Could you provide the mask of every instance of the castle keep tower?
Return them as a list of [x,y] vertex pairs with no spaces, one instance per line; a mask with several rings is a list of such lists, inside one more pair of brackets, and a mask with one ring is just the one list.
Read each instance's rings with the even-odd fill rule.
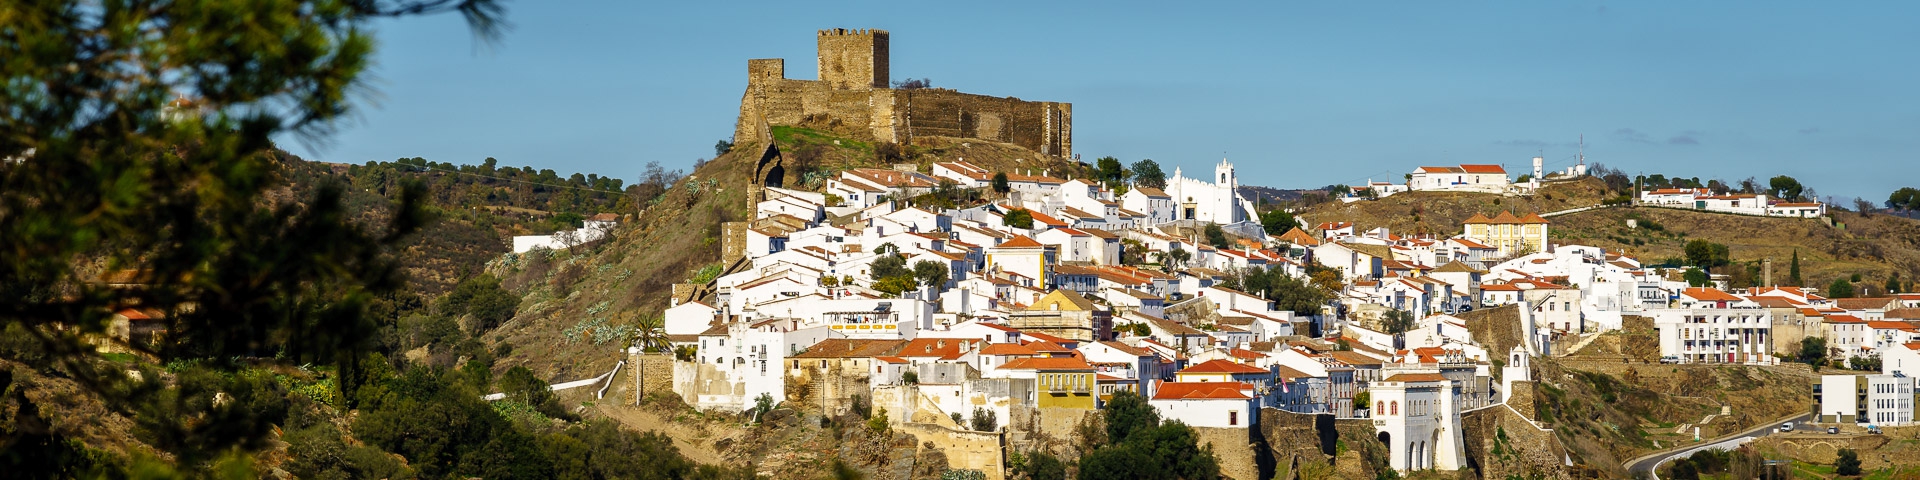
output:
[[[833,29],[817,31],[818,80],[787,79],[783,59],[749,59],[747,81],[733,139],[736,144],[771,144],[771,129],[787,125],[861,140],[907,144],[926,137],[973,139],[1014,144],[1044,155],[1072,159],[1072,104],[964,93],[946,88],[892,89],[890,81],[890,35],[886,30]],[[786,174],[776,169],[765,169],[767,185],[778,185],[772,178]],[[762,163],[779,154],[762,154]]]
[[875,29],[869,30],[829,29],[817,33],[818,79],[835,89],[855,89],[888,88],[890,84],[889,71],[889,35],[887,31]]

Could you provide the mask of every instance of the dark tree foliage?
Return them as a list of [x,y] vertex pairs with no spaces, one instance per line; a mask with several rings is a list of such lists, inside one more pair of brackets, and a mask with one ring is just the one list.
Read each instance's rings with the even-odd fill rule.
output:
[[1209,244],[1215,248],[1223,249],[1232,247],[1232,243],[1230,243],[1223,229],[1216,224],[1209,223],[1203,230],[1203,234]]
[[920,89],[932,87],[931,80],[926,78],[914,79],[916,78],[908,78],[891,82],[894,89]]
[[[192,380],[173,386],[125,387],[125,368],[95,368],[99,357],[80,335],[106,335],[109,313],[132,306],[161,313],[166,342],[132,346],[165,359],[210,358],[204,369],[231,370],[235,359],[278,357],[294,363],[334,364],[349,372],[357,352],[371,347],[377,324],[363,312],[369,302],[401,285],[389,252],[426,220],[419,184],[401,184],[390,192],[400,205],[383,221],[356,225],[337,182],[295,199],[267,195],[284,185],[283,157],[272,148],[276,135],[320,140],[352,109],[349,92],[362,87],[373,44],[369,29],[375,18],[458,9],[483,33],[494,32],[498,7],[488,0],[419,2],[199,1],[190,8],[159,1],[88,2],[44,0],[0,6],[0,106],[0,230],[0,298],[0,322],[38,342],[44,355],[30,358],[5,354],[4,360],[73,378],[110,410],[121,414],[152,413],[139,428],[183,468],[200,469],[211,451],[257,447],[269,430],[270,407],[260,417],[207,426],[203,419],[230,415],[212,392],[260,391],[244,379]],[[32,423],[60,413],[36,407],[6,376],[0,387],[18,407],[0,438],[12,439],[12,432],[44,432]],[[17,477],[59,476],[71,466],[50,462],[8,472]]]
[[997,415],[994,410],[981,407],[976,407],[973,412],[970,422],[970,428],[976,431],[989,432],[996,431],[998,427]]
[[1127,173],[1119,160],[1114,157],[1109,156],[1098,158],[1095,163],[1095,173],[1098,179],[1104,184],[1110,186],[1117,185],[1123,183],[1127,177]]
[[[217,0],[196,2],[31,0],[0,5],[0,193],[0,319],[0,363],[16,366],[0,370],[0,462],[7,478],[250,477],[248,460],[286,441],[287,471],[303,478],[521,477],[528,478],[691,478],[744,473],[694,467],[661,436],[642,441],[652,448],[611,448],[637,442],[632,434],[587,450],[610,466],[593,475],[567,475],[543,442],[556,434],[515,428],[484,401],[464,372],[416,364],[401,374],[376,349],[392,344],[380,330],[421,312],[424,301],[404,295],[401,270],[393,258],[430,219],[424,205],[441,195],[491,197],[510,189],[461,189],[520,175],[570,187],[553,189],[553,204],[580,205],[586,189],[620,190],[619,180],[504,167],[490,159],[477,167],[403,161],[351,167],[343,182],[329,168],[303,162],[273,148],[276,137],[323,142],[365,88],[374,45],[372,29],[379,18],[458,10],[484,41],[496,38],[501,10],[493,0]],[[108,315],[131,307],[154,313],[163,341],[132,346],[158,362],[108,363],[86,339],[107,337]],[[132,436],[156,450],[130,460],[90,446],[51,427],[49,420],[82,414],[132,418]],[[41,403],[47,382],[14,382],[16,371],[75,380],[81,390],[60,392],[58,401]],[[434,342],[465,338],[457,329],[436,329]],[[62,411],[72,405],[104,406],[107,412]],[[347,448],[341,425],[366,444]],[[469,297],[468,312],[498,308]]]
[[1260,214],[1260,221],[1266,234],[1276,236],[1284,234],[1297,226],[1296,220],[1292,214],[1280,209],[1274,209]]
[[1166,186],[1166,175],[1158,163],[1150,159],[1143,159],[1132,164],[1130,168],[1136,185],[1149,187],[1163,190]]
[[1730,264],[1731,260],[1729,251],[1727,246],[1700,239],[1690,240],[1684,247],[1684,250],[1688,263],[1709,271],[1713,268]]
[[1012,209],[1005,214],[1003,218],[1003,225],[1018,228],[1027,229],[1031,229],[1034,221],[1030,211],[1023,209]]
[[1683,278],[1690,286],[1697,287],[1705,287],[1711,285],[1711,279],[1708,273],[1698,268],[1690,267],[1683,272]]
[[1124,442],[1131,434],[1141,429],[1157,426],[1161,421],[1158,413],[1142,396],[1123,391],[1114,393],[1102,413],[1106,426],[1107,440],[1112,443]]
[[475,334],[486,332],[511,319],[516,313],[519,301],[519,297],[501,287],[500,281],[489,274],[481,274],[462,281],[436,304],[441,314],[457,317],[461,315],[471,315]]
[[1067,480],[1066,464],[1056,457],[1045,452],[1036,450],[1024,455],[1024,462],[1011,469],[1014,477],[1026,480]]
[[1906,211],[1920,209],[1920,190],[1913,187],[1903,187],[1893,192],[1884,205],[1889,209]]
[[1010,184],[1007,174],[1003,172],[996,172],[993,176],[991,182],[991,188],[994,192],[1004,194],[1010,192]]
[[[1228,287],[1262,295],[1275,303],[1275,309],[1294,312],[1299,315],[1314,315],[1321,312],[1321,307],[1333,298],[1331,292],[1339,289],[1325,287],[1291,276],[1278,269],[1249,269],[1228,280]],[[1332,275],[1336,278],[1332,282],[1337,283],[1337,273],[1323,269],[1326,273],[1318,275]]]
[[1849,448],[1842,448],[1837,453],[1837,458],[1834,464],[1836,474],[1844,476],[1857,475],[1861,475],[1861,461],[1859,460],[1857,452]]
[[1797,179],[1784,175],[1771,178],[1769,182],[1771,196],[1784,200],[1793,201],[1799,201],[1803,199],[1802,194],[1805,188]]
[[945,265],[933,261],[923,260],[914,264],[913,271],[913,277],[918,281],[920,285],[932,287],[937,289],[944,285],[950,279],[949,270]]
[[1855,287],[1845,278],[1836,278],[1826,289],[1827,298],[1852,298],[1855,294]]
[[1800,258],[1796,249],[1793,253],[1791,258],[1789,270],[1789,283],[1794,287],[1804,286],[1800,268]]
[[1413,313],[1401,310],[1389,310],[1383,315],[1381,325],[1385,333],[1398,335],[1411,329],[1414,325],[1415,321]]
[[1198,447],[1198,432],[1178,421],[1162,423],[1156,411],[1139,396],[1123,391],[1115,394],[1102,414],[1106,423],[1107,442],[1086,453],[1080,460],[1077,478],[1086,479],[1128,478],[1147,479],[1197,479],[1216,478],[1220,475],[1218,461],[1210,448]]
[[716,143],[714,148],[716,157],[730,152],[734,146],[734,142],[726,139],[721,139]]
[[1808,337],[1801,340],[1800,349],[1797,353],[1797,357],[1801,362],[1812,365],[1827,358],[1828,354],[1825,337]]

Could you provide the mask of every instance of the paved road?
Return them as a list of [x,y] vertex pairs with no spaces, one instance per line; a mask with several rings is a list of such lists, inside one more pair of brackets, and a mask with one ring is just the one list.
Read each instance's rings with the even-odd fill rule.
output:
[[1780,424],[1789,421],[1794,422],[1796,430],[1815,430],[1822,428],[1805,424],[1810,418],[1811,414],[1802,414],[1789,420],[1784,419],[1761,425],[1740,433],[1715,439],[1693,446],[1653,454],[1632,460],[1626,465],[1629,474],[1635,478],[1659,478],[1654,472],[1659,465],[1678,458],[1684,458],[1700,450],[1709,448],[1718,449],[1730,449],[1762,436],[1777,433]]

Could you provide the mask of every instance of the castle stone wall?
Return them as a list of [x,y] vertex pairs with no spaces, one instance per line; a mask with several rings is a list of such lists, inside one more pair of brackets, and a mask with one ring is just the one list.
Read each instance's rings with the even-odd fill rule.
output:
[[1197,444],[1203,446],[1211,445],[1220,466],[1220,473],[1227,478],[1239,480],[1264,480],[1260,475],[1259,468],[1255,457],[1257,453],[1251,440],[1253,432],[1246,428],[1193,427],[1198,435]]
[[946,456],[949,468],[977,470],[983,472],[988,480],[1001,480],[1006,478],[1002,433],[980,432],[950,428],[938,424],[918,423],[894,424],[894,431],[914,436],[923,445],[930,444]]
[[916,136],[971,138],[1015,144],[1047,155],[1071,158],[1072,105],[1066,103],[1025,101],[1017,98],[977,95],[942,89],[890,89],[888,33],[880,30],[861,31],[839,29],[820,31],[818,37],[819,80],[786,79],[784,59],[753,59],[748,62],[748,85],[743,95],[734,141],[739,145],[759,139],[772,126],[796,126],[853,138],[883,142],[908,143]]

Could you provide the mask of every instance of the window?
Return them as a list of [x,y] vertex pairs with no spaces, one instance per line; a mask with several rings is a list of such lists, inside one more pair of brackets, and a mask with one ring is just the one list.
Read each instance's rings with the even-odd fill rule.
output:
[[1398,401],[1394,401],[1390,403],[1391,415],[1398,415]]
[[1385,408],[1384,401],[1376,401],[1375,409],[1374,407],[1375,412],[1384,414],[1386,409]]
[[1229,426],[1238,426],[1238,411],[1229,411]]

